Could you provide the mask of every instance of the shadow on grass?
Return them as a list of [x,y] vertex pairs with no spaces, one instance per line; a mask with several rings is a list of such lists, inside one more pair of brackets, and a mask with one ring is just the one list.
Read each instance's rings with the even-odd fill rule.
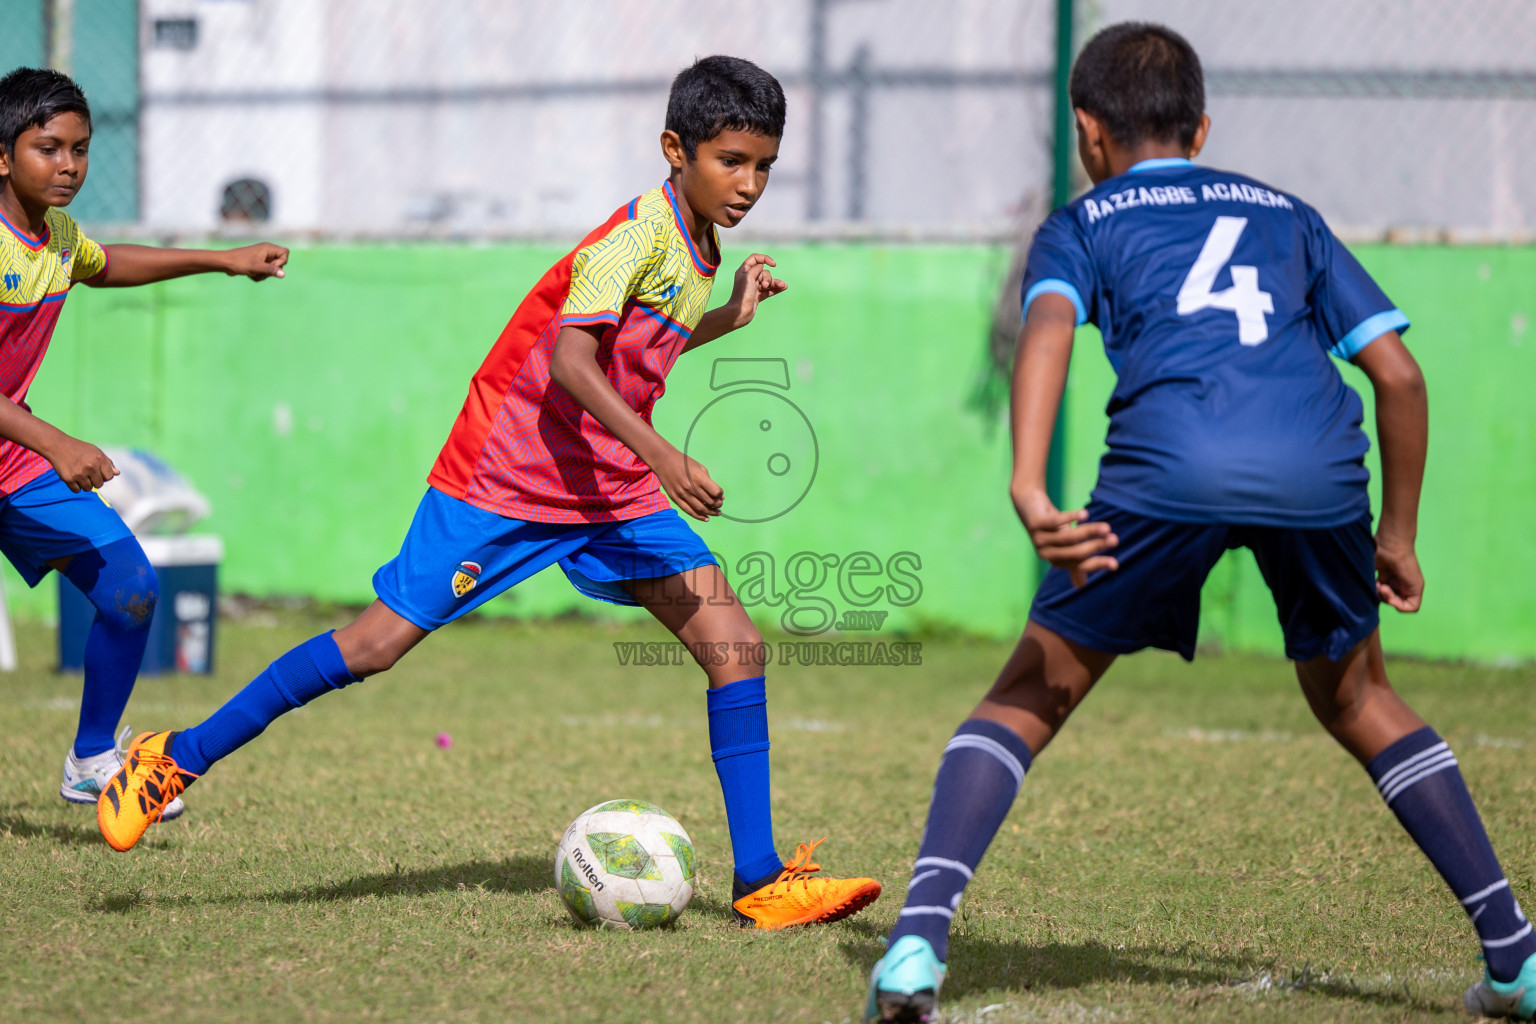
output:
[[538,892],[553,887],[552,861],[525,854],[497,861],[478,860],[432,868],[404,870],[397,864],[392,871],[357,876],[343,880],[271,893],[254,893],[238,897],[239,901],[272,901],[295,904],[355,900],[373,897],[422,895],[463,888],[508,893]]
[[92,815],[88,824],[37,824],[14,812],[16,808],[8,808],[0,812],[0,834],[8,833],[16,837],[25,839],[38,838],[50,838],[63,845],[72,846],[105,845]]
[[476,861],[408,871],[397,866],[391,871],[355,876],[347,879],[278,891],[250,891],[209,897],[186,894],[146,894],[142,888],[101,897],[90,906],[97,913],[122,914],[141,906],[164,905],[222,905],[275,902],[297,904],[363,900],[374,897],[411,897],[463,889],[517,894],[543,891],[553,886],[551,863],[541,858],[521,855],[498,861]]
[[[1349,979],[1315,971],[1309,964],[1297,971],[1249,957],[1210,956],[1193,947],[1162,948],[1149,946],[1113,948],[1099,943],[1028,943],[958,935],[951,940],[949,967],[942,994],[950,998],[1001,990],[1019,993],[1072,989],[1096,984],[1126,982],[1174,990],[1170,997],[1177,1000],[1181,989],[1193,996],[1233,992],[1293,991],[1387,1007],[1408,1008],[1425,1011],[1441,1009],[1436,1001],[1405,988],[1387,989],[1364,988]],[[840,945],[844,956],[867,974],[885,950],[881,938],[847,940]]]

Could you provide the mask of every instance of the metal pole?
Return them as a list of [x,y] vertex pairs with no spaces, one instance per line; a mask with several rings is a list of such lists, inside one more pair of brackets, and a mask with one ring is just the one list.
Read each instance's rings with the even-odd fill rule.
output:
[[862,44],[855,53],[850,69],[848,154],[847,213],[849,221],[862,221],[866,214],[868,143],[868,128],[870,89],[868,77],[869,47]]
[[12,624],[4,594],[3,588],[0,588],[0,671],[9,672],[15,671],[18,664],[17,651]]
[[49,68],[68,74],[72,73],[72,50],[74,19],[74,0],[49,0],[46,10],[48,18],[48,38],[46,42]]
[[811,0],[810,9],[809,69],[810,98],[808,114],[810,133],[808,143],[806,182],[806,218],[810,221],[819,221],[823,215],[823,100],[827,85],[827,21],[828,9],[835,0]]
[[1053,207],[1064,206],[1071,198],[1071,161],[1074,136],[1074,118],[1069,89],[1071,64],[1074,54],[1074,0],[1057,0],[1057,35],[1055,81],[1053,194]]
[[[1072,197],[1071,164],[1074,139],[1074,116],[1069,90],[1071,64],[1074,53],[1074,0],[1057,0],[1057,45],[1056,49],[1053,190],[1053,207],[1064,206]],[[1063,506],[1066,417],[1068,397],[1064,392],[1054,427],[1046,472],[1046,485],[1049,496],[1059,509]]]

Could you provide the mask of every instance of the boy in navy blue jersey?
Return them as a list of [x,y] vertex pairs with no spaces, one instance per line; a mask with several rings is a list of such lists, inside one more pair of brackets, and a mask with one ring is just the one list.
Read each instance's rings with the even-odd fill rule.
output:
[[[1247,546],[1271,589],[1302,690],[1322,726],[1365,766],[1386,802],[1462,903],[1479,935],[1489,971],[1464,997],[1473,1013],[1530,1019],[1536,1011],[1536,939],[1503,874],[1449,749],[1388,684],[1377,627],[1379,600],[1405,613],[1419,610],[1424,581],[1413,548],[1428,429],[1424,381],[1398,335],[1409,323],[1309,206],[1242,176],[1192,165],[1209,132],[1199,60],[1183,38],[1160,26],[1130,23],[1107,28],[1087,43],[1070,76],[1080,155],[1095,188],[1048,218],[1034,238],[1023,284],[1024,319],[1013,380],[1014,502],[1040,556],[1051,564],[1020,642],[992,688],[945,748],[907,900],[871,981],[865,1016],[884,1021],[930,1020],[944,975],[949,924],[966,885],[1016,796],[1027,769],[1118,655],[1157,646],[1193,659],[1202,582],[1225,550]],[[1058,511],[1044,490],[1045,464],[1077,325],[1095,323],[1118,376],[1098,483],[1085,510]],[[1342,379],[1329,354],[1361,368],[1374,388],[1383,480],[1381,516],[1373,538],[1360,398]]]

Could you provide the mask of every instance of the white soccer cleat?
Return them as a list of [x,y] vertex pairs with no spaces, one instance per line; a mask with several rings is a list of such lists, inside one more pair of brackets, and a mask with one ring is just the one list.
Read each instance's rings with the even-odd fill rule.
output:
[[[72,748],[66,755],[60,792],[62,798],[70,803],[96,805],[102,792],[124,763],[124,742],[132,735],[130,727],[124,726],[117,738],[117,746],[87,758],[76,759]],[[172,820],[184,812],[185,806],[181,798],[177,797],[166,806],[161,820]]]

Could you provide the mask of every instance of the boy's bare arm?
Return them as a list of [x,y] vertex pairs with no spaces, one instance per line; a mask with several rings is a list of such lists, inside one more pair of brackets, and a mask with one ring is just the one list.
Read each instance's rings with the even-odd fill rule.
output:
[[668,496],[691,516],[704,522],[719,512],[724,493],[701,464],[676,449],[621,398],[595,360],[602,328],[562,327],[551,360],[550,372],[553,383],[561,388],[655,472]]
[[685,344],[683,352],[691,351],[751,322],[761,301],[787,290],[787,283],[774,277],[769,268],[777,266],[771,256],[755,253],[749,256],[736,273],[731,297],[725,304],[705,313]]
[[1426,386],[1421,370],[1395,330],[1376,338],[1352,359],[1371,382],[1375,396],[1377,433],[1382,477],[1382,502],[1376,537],[1377,588],[1382,600],[1401,612],[1416,612],[1421,606],[1424,580],[1415,552],[1417,517],[1427,449],[1428,419]]
[[63,481],[74,492],[94,489],[120,473],[111,461],[97,446],[73,437],[34,415],[16,402],[0,398],[0,436],[38,453],[48,460]]
[[1017,511],[1041,559],[1070,572],[1075,586],[1082,586],[1091,571],[1118,568],[1118,560],[1103,553],[1119,543],[1107,523],[1085,523],[1086,510],[1058,511],[1046,490],[1046,468],[1056,419],[1070,363],[1076,321],[1074,304],[1063,295],[1049,293],[1038,296],[1031,304],[1019,338],[1013,374],[1011,408],[1014,461],[1011,494]]
[[115,287],[142,285],[199,273],[222,272],[232,276],[242,275],[258,281],[271,277],[283,277],[290,250],[270,243],[257,244],[229,250],[198,250],[163,248],[128,244],[105,245],[108,256],[108,266],[105,273],[84,282],[92,286]]

